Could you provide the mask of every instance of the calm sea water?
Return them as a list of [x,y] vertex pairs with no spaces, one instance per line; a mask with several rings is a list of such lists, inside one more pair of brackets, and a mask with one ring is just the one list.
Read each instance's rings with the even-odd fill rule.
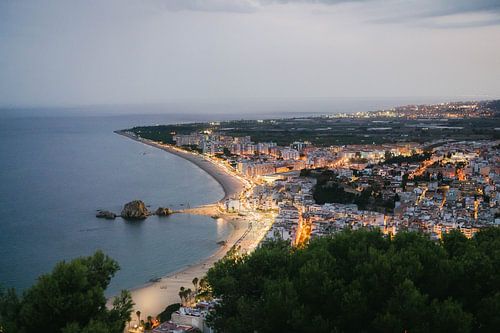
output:
[[[223,197],[223,191],[214,179],[197,167],[178,157],[117,135],[112,131],[139,125],[145,125],[212,120],[272,118],[324,113],[367,111],[415,102],[433,102],[429,100],[350,100],[301,102],[209,103],[186,103],[162,105],[60,109],[0,109],[0,285],[24,289],[33,284],[39,275],[50,271],[58,261],[91,254],[99,248],[118,261],[122,268],[112,281],[108,296],[124,288],[131,288],[205,258],[217,249],[216,241],[225,239],[230,232],[230,226],[207,217],[183,215],[174,215],[167,218],[151,218],[142,222],[108,221],[95,218],[95,209],[105,209],[119,212],[123,204],[134,199],[141,199],[152,207],[165,206],[176,208],[213,202]],[[165,115],[150,116],[112,115],[134,113],[169,113]],[[102,115],[82,117],[81,114]]]
[[218,248],[217,241],[227,237],[231,227],[208,217],[188,215],[175,215],[165,218],[152,217],[142,222],[126,222],[120,219],[109,221],[95,218],[95,209],[106,209],[119,212],[123,204],[134,199],[141,199],[154,208],[161,206],[178,207],[189,204],[193,206],[216,201],[223,196],[223,190],[213,178],[194,165],[178,157],[117,135],[112,131],[140,124],[168,123],[182,118],[171,119],[167,116],[145,117],[122,116],[118,117],[73,117],[0,119],[0,283],[5,286],[23,289],[32,285],[40,274],[49,272],[58,261],[91,254],[99,248],[118,261],[122,268],[112,281],[108,294],[143,284],[151,278],[166,274],[208,256]]

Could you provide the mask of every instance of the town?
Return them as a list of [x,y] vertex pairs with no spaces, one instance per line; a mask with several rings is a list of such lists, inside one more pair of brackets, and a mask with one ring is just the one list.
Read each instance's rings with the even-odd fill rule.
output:
[[[252,186],[238,197],[226,199],[223,209],[244,215],[253,210],[274,213],[274,222],[266,237],[288,240],[295,245],[303,244],[311,238],[331,234],[343,229],[378,228],[386,235],[395,235],[399,230],[422,231],[435,240],[452,229],[458,229],[469,237],[485,226],[500,224],[499,212],[500,160],[498,129],[494,127],[498,116],[498,101],[488,101],[397,107],[388,111],[374,111],[360,114],[274,120],[241,121],[222,123],[171,125],[166,129],[159,126],[134,128],[129,132],[139,137],[153,140],[161,136],[169,138],[162,142],[179,148],[200,153],[250,182]],[[307,137],[303,140],[292,141],[296,136],[283,137],[278,141],[256,141],[254,137],[265,138],[284,134],[279,130],[278,123],[295,124],[289,130],[297,129],[298,123],[312,131],[336,135],[332,129],[324,126],[327,120],[342,117],[349,120],[364,119],[365,133],[394,132],[394,128],[387,127],[389,117],[405,118],[397,126],[411,126],[427,133],[430,140],[422,140],[422,134],[407,134],[403,138],[383,137],[385,142],[332,145],[318,144],[316,136]],[[472,119],[480,120],[493,134],[490,138],[463,140],[463,133]],[[251,128],[259,128],[255,135],[237,135],[241,133],[247,134]],[[266,123],[275,129],[263,129],[257,126]],[[441,124],[450,121],[456,122],[460,125],[445,126]]]
[[[297,247],[305,246],[312,239],[331,235],[344,230],[370,229],[379,231],[387,237],[393,237],[401,231],[417,231],[428,235],[431,240],[439,241],[447,233],[455,229],[470,239],[483,228],[500,225],[500,144],[495,127],[498,111],[483,107],[492,103],[444,104],[437,106],[415,106],[399,107],[389,112],[381,111],[360,114],[293,119],[242,121],[228,123],[187,124],[133,128],[125,133],[144,142],[198,155],[246,183],[245,191],[219,202],[219,210],[251,218],[250,228],[257,232],[261,243],[270,240],[281,240]],[[340,118],[349,121],[362,121],[367,127],[365,133],[394,132],[388,127],[390,117],[402,118],[400,126],[411,126],[420,130],[394,140],[394,135],[383,137],[383,142],[330,145],[314,143],[316,136],[296,141],[294,135],[277,140],[258,141],[253,139],[274,137],[257,125],[266,123],[271,126],[281,123],[306,124],[311,132],[332,132],[330,127],[323,129],[325,120]],[[171,319],[158,326],[159,321],[152,321],[153,332],[159,332],[163,329],[177,329],[188,331],[193,327],[205,332],[212,332],[206,323],[206,317],[217,300],[203,298],[194,280],[195,293],[190,291],[188,298],[181,296],[182,306],[171,313]],[[467,130],[469,119],[476,119],[496,133],[491,137],[465,140],[458,128]],[[429,140],[422,140],[421,131],[430,131]],[[440,125],[449,120],[460,123],[448,126]],[[249,129],[256,125],[259,130],[249,135]],[[240,249],[236,247],[230,253],[237,256]],[[242,127],[228,127],[236,124]]]
[[[194,134],[173,136],[179,147],[197,145],[207,155],[219,159],[255,184],[250,193],[242,200],[235,198],[227,200],[225,209],[235,212],[245,213],[248,209],[277,212],[274,224],[267,237],[289,240],[296,245],[305,242],[311,237],[319,237],[347,228],[356,229],[361,227],[380,228],[385,234],[395,234],[400,230],[417,230],[428,233],[434,238],[439,239],[443,233],[453,229],[460,229],[469,238],[482,227],[500,222],[498,214],[499,201],[500,167],[499,141],[472,141],[431,143],[433,149],[424,152],[424,147],[416,143],[373,145],[348,145],[344,147],[318,148],[306,142],[295,142],[287,147],[281,147],[272,142],[262,143],[252,143],[249,137],[232,137],[216,134],[209,135]],[[352,198],[351,202],[346,202],[346,198]]]
[[494,332],[500,329],[500,0],[430,0],[426,1],[342,0],[132,0],[120,1],[0,0],[0,263],[0,333],[223,333]]

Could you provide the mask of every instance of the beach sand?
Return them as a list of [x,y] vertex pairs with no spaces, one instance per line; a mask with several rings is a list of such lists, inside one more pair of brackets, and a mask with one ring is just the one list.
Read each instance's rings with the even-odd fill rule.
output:
[[135,289],[130,290],[135,304],[133,313],[140,309],[141,317],[145,318],[149,315],[154,317],[164,310],[169,305],[175,303],[179,303],[180,299],[178,294],[180,287],[195,289],[191,281],[196,277],[202,278],[206,273],[218,260],[222,259],[227,252],[241,237],[247,231],[249,226],[248,222],[243,219],[230,217],[229,222],[235,227],[225,245],[220,247],[214,254],[198,263],[189,266],[185,268],[161,278],[160,281],[151,283]]
[[191,153],[169,145],[164,145],[148,140],[137,137],[127,132],[121,131],[116,131],[116,133],[142,143],[165,151],[183,158],[191,162],[212,176],[222,187],[225,194],[221,201],[232,197],[236,197],[245,189],[245,185],[242,179],[230,174],[222,167],[212,162],[208,159],[197,153]]
[[[212,204],[181,211],[186,213],[213,216],[217,215],[233,226],[233,231],[224,244],[214,253],[205,259],[162,277],[159,281],[150,283],[140,287],[130,290],[135,304],[133,312],[141,311],[141,318],[145,318],[150,315],[154,317],[164,310],[169,304],[180,303],[179,290],[182,286],[193,289],[192,280],[196,277],[200,280],[212,266],[219,260],[235,245],[242,246],[241,251],[246,252],[255,246],[260,240],[261,234],[252,231],[252,225],[248,217],[242,217],[235,214],[220,213],[217,203]],[[117,131],[116,133],[140,142],[163,150],[186,159],[199,167],[212,176],[223,188],[225,195],[221,200],[232,197],[237,197],[245,189],[245,185],[241,179],[229,173],[222,167],[206,159],[200,155],[182,151],[172,147],[141,139],[123,131]],[[138,320],[133,314],[131,324]],[[112,298],[108,300],[108,306],[111,306]]]

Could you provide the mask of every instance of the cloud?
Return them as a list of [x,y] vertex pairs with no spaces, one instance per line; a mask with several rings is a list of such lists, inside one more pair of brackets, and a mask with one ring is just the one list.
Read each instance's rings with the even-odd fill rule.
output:
[[404,6],[416,7],[414,6],[417,5],[427,10],[428,15],[435,15],[440,16],[464,13],[482,11],[491,11],[500,13],[500,0],[412,0],[408,1],[368,0],[257,0],[263,4],[277,3],[286,4],[296,3],[307,4],[314,4],[335,5],[335,4],[351,2],[356,3],[368,2],[375,3],[380,6],[392,3],[398,3]]
[[274,5],[301,4],[306,5],[331,5],[343,3],[372,1],[370,0],[153,0],[165,9],[172,11],[191,11],[214,12],[239,12],[243,13],[248,12],[255,12],[260,8],[265,6]]
[[172,11],[190,11],[213,12],[232,12],[245,13],[254,12],[257,8],[258,2],[250,0],[154,0],[157,4],[165,9]]
[[[374,0],[317,2],[266,0],[185,0],[181,1],[153,0],[42,0],[0,0],[0,105],[59,105],[160,103],[179,100],[278,99],[355,97],[498,95],[500,83],[500,25],[495,25],[498,14],[483,2],[482,9],[439,16],[421,13],[438,12],[441,8],[429,0],[386,1]],[[373,24],[370,20],[390,16],[401,19],[396,28],[389,24]],[[494,25],[484,28],[444,29],[486,24]]]
[[[163,8],[170,11],[234,12],[239,13],[252,13],[269,6],[301,5],[308,6],[333,6],[341,4],[356,4],[361,12],[365,11],[370,15],[369,22],[387,24],[417,23],[424,26],[434,28],[469,28],[494,25],[500,24],[500,0],[411,0],[407,1],[389,0],[154,0]],[[462,20],[448,20],[449,17],[456,17]]]
[[[460,28],[470,28],[497,25],[500,24],[500,0],[425,0],[395,1],[365,0],[364,7],[369,8],[371,18],[367,21],[382,24],[409,24],[441,29]],[[328,3],[328,0],[324,0],[323,3]]]
[[442,29],[470,28],[483,27],[491,26],[500,25],[500,18],[485,19],[459,22],[441,23],[440,22],[428,23],[426,24],[428,27]]
[[496,0],[476,0],[472,1],[468,0],[449,0],[445,1],[432,1],[434,8],[426,12],[424,10],[423,15],[432,16],[445,16],[469,13],[482,12],[488,12],[495,13],[500,15],[500,1]]

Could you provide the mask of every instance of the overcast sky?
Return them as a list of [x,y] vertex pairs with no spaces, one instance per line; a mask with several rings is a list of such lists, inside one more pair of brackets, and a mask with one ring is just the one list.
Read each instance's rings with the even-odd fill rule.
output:
[[100,104],[157,103],[182,100],[278,100],[431,96],[438,97],[500,97],[500,0],[417,0],[411,1],[345,0],[109,0],[0,0],[0,106],[56,106]]

